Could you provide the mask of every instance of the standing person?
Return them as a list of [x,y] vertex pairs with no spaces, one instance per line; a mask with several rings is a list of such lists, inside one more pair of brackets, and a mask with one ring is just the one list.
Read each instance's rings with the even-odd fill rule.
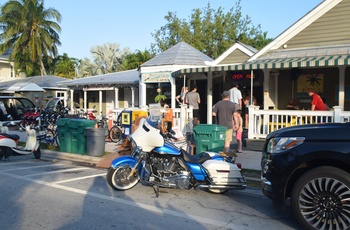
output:
[[193,124],[196,125],[198,124],[199,118],[199,112],[200,96],[198,92],[197,91],[197,86],[195,85],[191,87],[191,92],[188,92],[185,97],[185,101],[189,106],[193,106]]
[[238,109],[234,116],[236,116],[237,124],[236,136],[237,144],[237,151],[235,152],[242,153],[242,140],[243,124],[243,120],[241,114],[242,114],[242,110],[240,109]]
[[185,104],[185,97],[188,92],[188,87],[183,86],[179,95],[177,97],[176,95],[176,100],[179,104],[180,105]]
[[311,110],[314,111],[326,111],[327,109],[327,108],[324,103],[322,99],[318,94],[314,92],[315,91],[311,89],[307,91],[309,92],[308,93],[311,98],[312,98],[311,105]]
[[234,103],[229,100],[230,95],[230,91],[224,91],[222,94],[222,100],[218,102],[214,105],[212,115],[217,118],[216,119],[218,124],[227,128],[225,141],[224,144],[224,152],[229,152],[230,148],[230,144],[232,140],[233,128],[233,114],[236,112]]
[[[238,83],[234,83],[234,86],[229,90],[230,94],[229,100],[235,104],[235,112],[236,114],[238,109],[242,109],[242,94],[240,90],[237,88],[239,88],[239,84]],[[238,123],[235,123],[235,127],[237,124]],[[237,129],[236,127],[235,130]]]
[[[248,106],[251,105],[251,97],[250,92],[247,92],[246,96],[244,98],[243,103],[244,109],[242,113],[243,115],[244,113],[244,129],[248,129],[249,125],[249,111]],[[257,106],[257,101],[254,95],[253,97],[253,105]]]

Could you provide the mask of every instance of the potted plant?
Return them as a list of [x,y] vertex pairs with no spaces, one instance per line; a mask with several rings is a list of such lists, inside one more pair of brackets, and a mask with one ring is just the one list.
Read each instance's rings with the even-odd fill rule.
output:
[[155,100],[154,98],[155,102],[161,104],[162,101],[166,100],[166,95],[161,94],[161,90],[159,87],[157,90],[158,94],[155,98]]

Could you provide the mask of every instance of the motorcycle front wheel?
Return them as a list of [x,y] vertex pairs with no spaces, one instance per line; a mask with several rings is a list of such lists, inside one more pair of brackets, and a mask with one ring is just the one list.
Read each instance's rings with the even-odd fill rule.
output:
[[130,189],[135,186],[138,182],[140,178],[137,172],[133,175],[130,178],[129,175],[132,169],[127,164],[126,166],[120,166],[116,168],[109,168],[107,175],[107,181],[110,186],[114,189],[119,190],[126,190]]

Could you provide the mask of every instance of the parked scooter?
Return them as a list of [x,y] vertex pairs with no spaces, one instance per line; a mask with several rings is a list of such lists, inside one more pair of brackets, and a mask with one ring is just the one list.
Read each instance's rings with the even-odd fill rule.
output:
[[142,119],[137,129],[129,136],[133,149],[131,156],[121,156],[113,160],[107,174],[107,182],[113,188],[119,190],[127,190],[133,188],[140,180],[143,184],[152,186],[157,196],[159,195],[159,187],[188,189],[192,188],[196,189],[200,188],[204,188],[214,193],[223,193],[229,190],[244,190],[246,187],[246,180],[241,172],[240,165],[235,163],[236,158],[234,154],[222,154],[211,152],[205,152],[196,155],[192,155],[168,141],[166,136],[163,135],[158,128],[158,122],[154,122],[149,119]]
[[38,138],[37,139],[36,131],[32,129],[28,125],[26,128],[27,138],[25,147],[17,146],[18,142],[20,138],[19,135],[15,134],[8,134],[8,127],[6,126],[13,125],[17,125],[12,121],[10,122],[5,122],[0,125],[0,160],[3,158],[9,160],[9,157],[13,155],[28,155],[33,153],[33,154],[36,159],[40,159],[41,157],[40,142]]

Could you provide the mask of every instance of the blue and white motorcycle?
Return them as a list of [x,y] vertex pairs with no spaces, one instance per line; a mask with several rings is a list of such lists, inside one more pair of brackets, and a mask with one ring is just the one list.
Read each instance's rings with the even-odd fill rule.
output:
[[235,156],[228,156],[222,153],[204,152],[196,155],[192,155],[182,149],[177,147],[162,134],[155,123],[148,119],[142,119],[137,129],[129,138],[132,144],[132,152],[130,156],[121,156],[113,160],[107,174],[107,180],[109,185],[116,190],[127,190],[133,188],[140,180],[142,184],[152,186],[157,196],[159,195],[159,187],[188,189],[195,188],[193,189],[203,188],[215,193],[222,193],[228,190],[244,190],[246,187],[246,180],[242,174],[240,168],[235,162]]

